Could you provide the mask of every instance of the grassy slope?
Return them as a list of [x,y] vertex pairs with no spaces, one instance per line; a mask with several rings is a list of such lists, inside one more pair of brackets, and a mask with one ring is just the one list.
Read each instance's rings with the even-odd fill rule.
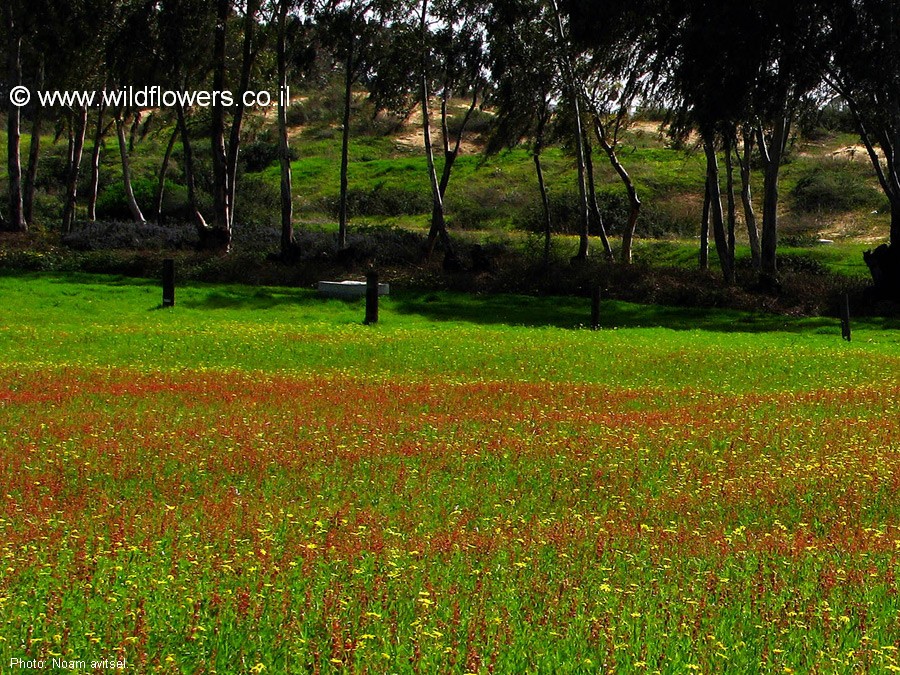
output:
[[[811,255],[831,270],[863,277],[866,272],[858,254],[886,235],[887,221],[875,181],[862,155],[852,162],[835,152],[856,142],[852,134],[834,134],[820,141],[800,141],[782,171],[781,194],[783,243],[826,237],[837,241],[830,249],[803,246],[802,255]],[[633,176],[645,204],[645,214],[638,231],[657,235],[667,230],[682,249],[668,257],[669,242],[659,250],[648,237],[645,249],[661,260],[693,265],[695,244],[691,236],[697,231],[703,175],[702,152],[672,149],[652,125],[644,123],[624,134],[619,157]],[[486,159],[469,147],[457,161],[446,199],[450,226],[496,233],[536,219],[538,199],[530,156],[523,147]],[[295,132],[293,172],[298,217],[302,226],[333,229],[338,180],[339,136],[327,123],[318,122]],[[356,134],[351,140],[350,188],[364,194],[381,189],[427,194],[428,186],[422,150],[399,137]],[[840,184],[841,178],[870,193],[848,211],[798,210],[792,194],[800,180],[817,170],[824,170]],[[248,192],[240,197],[240,217],[276,225],[278,166],[274,162],[258,174],[247,174],[242,182]],[[573,162],[557,147],[545,151],[545,171],[551,198],[570,199],[576,194]],[[158,129],[137,144],[133,159],[135,178],[153,181],[168,131]],[[420,212],[394,216],[356,215],[351,225],[395,225],[420,229],[426,226],[428,199],[421,199]],[[601,155],[595,161],[599,192],[622,200],[623,190],[614,172]],[[121,179],[116,150],[108,138],[104,157],[100,191]],[[52,144],[49,136],[44,139],[45,156],[44,171],[61,162],[65,143]],[[45,222],[52,222],[58,209],[52,207],[53,198],[39,199],[38,212]],[[181,183],[180,148],[177,144],[169,178]],[[754,173],[754,194],[760,214],[761,175]],[[202,140],[196,144],[202,172],[207,149]],[[267,136],[264,130],[248,134],[247,142]],[[738,243],[747,238],[738,224]],[[27,133],[23,137],[23,157],[28,147]],[[416,131],[412,126],[400,131],[401,135]],[[359,110],[360,120],[370,113]],[[6,167],[0,167],[1,182]]]

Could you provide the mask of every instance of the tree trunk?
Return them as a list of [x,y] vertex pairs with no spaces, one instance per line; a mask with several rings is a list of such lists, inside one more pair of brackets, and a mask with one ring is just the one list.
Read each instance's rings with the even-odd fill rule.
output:
[[890,199],[891,208],[890,237],[891,246],[900,247],[900,196]]
[[541,157],[539,152],[534,152],[533,156],[542,204],[542,208],[544,224],[543,231],[544,236],[543,259],[545,266],[549,264],[551,247],[551,238],[552,224],[550,206],[548,194],[546,188],[542,167]]
[[279,88],[278,111],[279,153],[280,179],[281,233],[280,252],[283,260],[293,259],[298,254],[293,231],[292,208],[292,185],[291,160],[287,126],[287,109],[290,103],[287,81],[286,24],[289,0],[281,0],[279,7],[279,16],[277,54],[277,64]]
[[[26,224],[33,224],[33,207],[35,188],[40,152],[43,115],[43,106],[37,105],[33,112],[29,152],[29,158],[24,179],[23,194],[23,217]],[[39,58],[37,86],[38,90],[43,89],[44,75],[44,65],[43,54]]]
[[588,191],[589,207],[589,213],[591,221],[595,227],[594,229],[599,233],[606,257],[610,261],[614,260],[614,255],[611,248],[597,200],[593,166],[593,157],[592,148],[590,143],[588,137],[584,137],[585,153],[585,166]]
[[762,281],[769,285],[777,285],[777,264],[776,257],[778,234],[777,210],[779,195],[778,184],[781,161],[789,130],[789,120],[785,117],[779,117],[775,125],[770,143],[767,147],[759,131],[760,151],[763,157],[764,169],[764,186],[760,276]]
[[227,174],[226,183],[227,188],[228,242],[230,248],[233,223],[236,188],[236,179],[242,122],[245,111],[244,94],[249,90],[251,71],[256,51],[255,35],[256,17],[260,0],[247,0],[244,21],[243,49],[239,93],[235,102],[235,111],[232,119],[226,165]]
[[104,112],[104,105],[101,103],[97,113],[97,117],[92,149],[90,165],[91,172],[90,177],[90,186],[88,196],[88,220],[92,222],[96,221],[96,205],[98,196],[101,154],[103,147],[103,141],[105,133],[103,116]]
[[552,225],[550,204],[542,168],[541,153],[543,146],[543,137],[544,129],[548,116],[542,114],[539,124],[533,149],[533,161],[534,161],[542,205],[544,226],[543,228],[544,236],[544,243],[543,258],[545,266],[549,265],[551,245],[551,235]]
[[581,223],[578,252],[572,261],[585,260],[589,252],[589,210],[585,171],[585,156],[580,103],[571,62],[567,52],[568,42],[562,19],[562,15],[556,0],[551,0],[551,6],[554,16],[557,36],[562,52],[560,59],[560,67],[567,92],[571,96],[575,120],[576,159],[578,172]]
[[62,218],[62,229],[65,234],[72,231],[76,214],[78,178],[83,149],[87,123],[87,107],[78,110],[79,117],[76,125],[75,119],[71,121],[70,132],[70,146],[67,177],[66,196]]
[[[128,143],[127,150],[130,155],[134,150],[135,138],[136,138],[142,116],[142,112],[138,110],[134,113],[134,117],[130,126],[129,131]],[[152,118],[152,113],[150,117]]]
[[732,278],[734,278],[735,252],[736,204],[734,186],[734,171],[732,159],[732,142],[730,137],[726,137],[724,150],[726,166],[726,189],[727,211],[727,238],[728,252],[730,260],[729,265],[732,270]]
[[581,122],[580,106],[577,95],[572,87],[572,93],[574,110],[576,119],[575,125],[576,145],[576,160],[577,164],[581,222],[579,237],[579,245],[575,260],[586,260],[589,253],[589,221],[590,217],[586,179],[586,173],[584,143]]
[[741,197],[744,213],[745,223],[747,228],[753,268],[758,271],[761,264],[761,255],[760,240],[755,213],[752,202],[751,189],[751,169],[750,164],[753,144],[752,133],[745,130],[743,134],[743,156],[738,155],[741,181]]
[[[353,44],[355,37],[351,35],[345,66],[345,77],[344,100],[342,123],[342,136],[340,178],[340,198],[338,244],[339,249],[347,249],[348,207],[348,176],[349,154],[349,142],[352,98],[352,90],[354,63]],[[351,2],[351,14],[353,10],[353,3]]]
[[[474,90],[472,100],[461,124],[454,143],[451,148],[448,126],[446,88],[441,103],[441,119],[442,139],[444,162],[438,188],[440,193],[442,207],[454,164],[458,157],[464,130],[472,113],[477,106],[478,90]],[[428,250],[431,251],[439,234],[436,224],[443,221],[443,214],[440,219],[434,219],[434,212],[428,238]]]
[[[231,232],[231,222],[228,197],[229,193],[225,141],[225,107],[220,95],[215,100],[212,110],[211,129],[212,170],[213,176],[213,223],[212,230],[201,230],[201,245],[211,247],[223,246],[227,252],[230,246]],[[228,14],[230,6],[230,0],[216,0],[216,24],[214,36],[213,63],[213,89],[220,92],[225,90],[226,53],[225,46]]]
[[162,161],[158,178],[157,190],[155,196],[154,211],[157,224],[162,224],[162,213],[165,188],[165,183],[172,152],[179,133],[177,124],[172,132]]
[[185,179],[188,195],[189,204],[193,215],[196,228],[202,242],[205,241],[209,228],[197,205],[196,190],[196,184],[194,172],[193,153],[183,107],[179,103],[176,107],[177,121],[181,135],[183,152]]
[[[421,72],[421,80],[420,103],[422,107],[424,145],[433,201],[431,229],[440,240],[445,250],[445,255],[443,264],[445,269],[459,269],[459,262],[455,254],[446,226],[444,215],[443,198],[436,172],[432,143],[430,123],[428,75],[424,49],[426,34],[427,8],[428,0],[423,0],[420,22],[423,50],[420,66]],[[433,253],[434,241],[429,241],[426,255],[429,259]]]
[[623,231],[622,239],[623,243],[620,259],[624,265],[632,264],[632,254],[634,234],[642,203],[639,198],[633,181],[619,160],[613,144],[609,143],[605,130],[595,114],[594,125],[596,135],[613,168],[619,176],[626,189],[629,201],[630,208],[628,220]]
[[[7,110],[7,166],[9,218],[5,226],[11,231],[27,231],[27,226],[23,210],[22,179],[20,149],[20,123],[21,115],[20,108],[12,103],[11,98]],[[10,88],[17,85],[21,82],[21,64],[20,60],[21,40],[17,33],[12,6],[7,6],[8,83]]]
[[142,223],[146,222],[137,202],[133,191],[131,179],[130,162],[127,149],[127,143],[125,135],[124,122],[120,113],[116,118],[116,129],[122,167],[122,175],[125,194],[129,209],[135,222]]
[[456,266],[457,260],[446,227],[444,214],[443,201],[437,176],[432,145],[428,107],[428,94],[427,75],[423,74],[422,83],[423,133],[425,150],[433,201],[432,211],[431,232],[435,233],[434,238],[429,237],[427,257],[432,255],[435,241],[439,238],[445,249],[445,267]]
[[725,283],[731,285],[734,281],[734,274],[725,229],[724,216],[721,201],[718,167],[715,147],[712,135],[707,135],[704,139],[704,147],[707,163],[707,183],[709,187],[712,222],[715,243]]
[[708,171],[704,184],[704,198],[700,233],[699,256],[699,266],[701,270],[705,271],[709,269],[709,229],[711,205],[711,195]]

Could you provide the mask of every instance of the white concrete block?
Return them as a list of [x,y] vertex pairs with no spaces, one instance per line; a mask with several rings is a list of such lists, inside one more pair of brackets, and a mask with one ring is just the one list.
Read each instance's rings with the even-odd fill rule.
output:
[[[350,298],[365,297],[367,284],[365,281],[349,281],[322,281],[318,282],[318,291],[321,296],[332,298]],[[389,295],[389,284],[385,283],[378,283],[378,292],[379,296],[384,296]]]

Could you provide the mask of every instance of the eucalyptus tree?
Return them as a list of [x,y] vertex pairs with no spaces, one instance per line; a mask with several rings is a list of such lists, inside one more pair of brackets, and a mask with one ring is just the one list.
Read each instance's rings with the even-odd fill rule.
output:
[[814,0],[795,0],[789,3],[778,0],[755,0],[749,7],[756,10],[758,19],[749,26],[755,30],[749,33],[743,44],[759,44],[762,49],[761,65],[752,86],[752,110],[757,129],[756,140],[764,171],[760,279],[763,284],[777,286],[777,264],[779,177],[792,129],[804,97],[821,82],[822,74],[820,55],[824,45],[822,3]]
[[[158,79],[163,88],[184,91],[199,89],[213,67],[206,41],[215,28],[213,8],[209,0],[160,0],[157,11],[158,43],[160,66]],[[181,159],[191,218],[202,241],[208,240],[209,227],[200,209],[199,204],[193,144],[191,136],[192,107],[180,97],[174,104],[176,130],[181,141]],[[157,191],[157,205],[164,185],[166,162],[160,169],[160,180]]]
[[[761,27],[760,18],[747,3],[734,3],[710,5],[700,0],[686,8],[680,27],[668,92],[678,103],[678,114],[673,129],[684,136],[695,128],[701,139],[706,160],[705,202],[704,211],[708,208],[720,266],[726,283],[734,283],[735,210],[731,153],[735,129],[747,118],[754,87],[764,63],[759,36]],[[727,182],[728,215],[727,224],[722,204],[718,151],[720,144],[724,145],[728,171]]]
[[[70,2],[55,0],[35,0],[29,3],[34,29],[30,36],[27,53],[38,56],[38,77],[35,82],[41,81],[40,88],[52,90],[101,90],[107,79],[106,49],[118,0],[74,0]],[[67,104],[59,103],[51,110],[35,110],[32,131],[32,142],[40,143],[40,118],[57,117],[65,128],[68,138],[61,222],[64,233],[70,231],[75,222],[79,180],[88,116],[88,106],[82,101],[71,101]],[[39,149],[33,146],[30,154],[28,175],[36,174]]]
[[330,45],[335,58],[341,65],[343,82],[341,160],[340,169],[339,223],[338,244],[340,249],[346,248],[348,231],[349,147],[354,85],[366,78],[368,72],[372,67],[373,55],[385,23],[390,20],[397,5],[386,0],[324,0],[313,5],[316,25],[319,33],[319,42],[324,45]]
[[[213,211],[211,227],[201,231],[201,246],[230,252],[233,231],[238,162],[242,128],[246,110],[245,95],[249,88],[256,61],[264,43],[266,33],[259,30],[262,0],[246,0],[242,3],[233,4],[231,0],[214,0],[214,26],[211,65],[213,95],[210,124],[210,138],[212,157],[212,187]],[[235,75],[228,67],[233,64],[237,71],[235,87],[229,86]],[[230,28],[233,37],[239,38],[236,45],[229,40]]]
[[21,112],[19,104],[11,93],[13,88],[21,84],[22,79],[21,58],[23,35],[23,23],[24,5],[13,0],[6,0],[3,9],[3,18],[5,34],[7,87],[10,92],[7,97],[7,171],[8,193],[8,219],[0,224],[1,228],[16,231],[27,231],[27,225],[23,210],[21,161],[20,150],[20,132]]
[[[484,104],[487,91],[486,69],[487,55],[484,34],[487,5],[481,0],[434,0],[430,12],[432,20],[423,22],[423,45],[431,48],[431,58],[423,59],[423,67],[432,66],[433,72],[423,71],[423,82],[430,80],[441,105],[439,109],[443,162],[440,178],[436,183],[432,180],[433,200],[432,220],[428,240],[428,252],[430,256],[436,240],[447,232],[444,217],[444,200],[454,164],[459,154],[464,133],[472,114],[478,106]],[[449,116],[449,102],[457,95],[468,96],[469,103],[453,133],[450,129]],[[423,83],[423,128],[425,135],[430,135],[427,85]],[[427,0],[423,0],[422,13],[426,16]],[[430,172],[436,178],[432,158]],[[431,150],[429,142],[426,151],[430,156]]]
[[[396,6],[407,10],[387,27],[378,51],[378,62],[366,83],[377,108],[409,113],[417,105],[421,110],[423,144],[432,199],[432,210],[426,256],[430,257],[436,242],[440,241],[444,251],[444,267],[457,270],[460,264],[446,226],[444,198],[468,123],[474,110],[483,103],[487,88],[486,74],[487,56],[483,38],[487,5],[481,0],[415,0],[411,4],[401,3]],[[443,163],[439,177],[433,146],[432,100],[435,96],[440,100],[439,116],[442,140]],[[466,96],[470,103],[455,131],[451,132],[449,102],[454,96]]]
[[294,261],[300,252],[294,236],[293,219],[291,161],[293,157],[289,142],[287,112],[290,102],[288,96],[291,76],[299,74],[308,75],[312,70],[316,61],[317,48],[314,37],[315,30],[310,17],[310,8],[308,4],[297,0],[274,0],[274,28],[276,35],[276,73],[279,93],[277,107],[278,155],[280,174],[280,213],[281,219],[280,254],[282,261]]
[[[160,66],[155,2],[120,2],[115,8],[113,24],[106,47],[107,83],[111,88],[121,90],[128,86],[138,89],[156,84]],[[114,123],[120,158],[124,192],[129,210],[135,222],[142,222],[146,220],[133,189],[130,153],[133,149],[133,143],[126,143],[125,127],[131,117],[133,130],[140,123],[141,110],[123,100],[113,107]],[[100,118],[101,110],[98,114],[98,129],[103,124]],[[141,54],[141,58],[134,58],[135,53]]]
[[[572,22],[562,10],[558,0],[547,0],[550,19],[552,23],[556,44],[555,53],[563,87],[563,99],[571,106],[572,126],[574,130],[575,153],[578,176],[580,226],[578,250],[573,260],[585,260],[589,252],[589,225],[591,218],[589,200],[588,178],[586,163],[586,144],[582,117],[583,87],[576,72],[576,59],[570,33]],[[611,250],[607,249],[607,255],[611,255]]]
[[552,220],[549,198],[541,159],[546,143],[547,130],[553,114],[554,102],[561,97],[561,83],[554,54],[553,32],[549,31],[545,5],[529,0],[499,0],[494,3],[488,24],[488,31],[491,77],[494,86],[492,96],[497,112],[497,118],[487,148],[489,155],[498,152],[505,147],[515,147],[523,138],[530,139],[532,157],[541,200],[544,242],[543,253],[545,265],[549,262],[551,242]]
[[900,8],[894,0],[838,0],[824,9],[827,20],[826,33],[830,57],[826,65],[826,80],[844,98],[856,121],[859,133],[880,185],[890,204],[890,243],[865,256],[877,286],[896,296],[900,296]]
[[638,101],[651,98],[666,66],[668,54],[664,40],[656,38],[657,31],[662,36],[670,36],[670,27],[664,23],[672,12],[660,12],[660,3],[652,0],[617,0],[604,3],[603,11],[596,11],[596,6],[585,0],[569,0],[567,6],[570,12],[575,45],[586,52],[581,60],[580,78],[593,132],[600,146],[625,189],[629,204],[629,214],[622,230],[621,262],[631,264],[634,233],[642,204],[634,181],[619,157],[620,134],[628,127],[633,109]]

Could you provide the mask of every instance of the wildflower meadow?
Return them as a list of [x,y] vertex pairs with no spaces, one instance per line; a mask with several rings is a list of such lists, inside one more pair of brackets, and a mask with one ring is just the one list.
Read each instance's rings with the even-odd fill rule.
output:
[[599,673],[900,672],[900,335],[889,322],[858,322],[851,343],[842,341],[836,320],[681,312],[607,302],[600,331],[585,330],[586,300],[511,298],[506,306],[450,294],[400,295],[384,301],[379,324],[363,326],[361,303],[322,300],[304,290],[198,286],[180,289],[175,308],[160,310],[157,285],[107,277],[0,277],[0,671],[58,671],[162,673]]

